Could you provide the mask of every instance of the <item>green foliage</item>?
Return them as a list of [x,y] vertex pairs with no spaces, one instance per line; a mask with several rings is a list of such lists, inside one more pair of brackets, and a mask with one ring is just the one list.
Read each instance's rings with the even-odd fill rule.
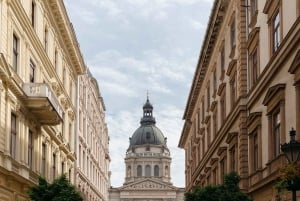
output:
[[28,194],[31,200],[34,201],[81,201],[83,200],[80,194],[75,188],[68,180],[65,175],[63,175],[58,178],[54,180],[52,184],[48,184],[46,180],[44,178],[40,177],[39,178],[39,184],[29,189]]
[[185,201],[253,201],[245,193],[241,192],[238,186],[238,184],[240,180],[240,176],[235,172],[231,172],[225,176],[223,185],[209,186],[202,187],[197,187],[195,188],[190,192],[185,193]]

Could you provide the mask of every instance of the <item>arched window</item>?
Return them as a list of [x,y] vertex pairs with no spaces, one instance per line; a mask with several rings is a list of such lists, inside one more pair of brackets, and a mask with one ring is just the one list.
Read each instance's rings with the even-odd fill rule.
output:
[[142,176],[142,167],[143,166],[139,165],[137,167],[137,176],[140,177]]
[[151,169],[150,165],[146,165],[145,170],[145,175],[146,177],[150,177],[151,175]]
[[157,177],[159,176],[159,167],[160,166],[156,165],[154,167],[154,176]]

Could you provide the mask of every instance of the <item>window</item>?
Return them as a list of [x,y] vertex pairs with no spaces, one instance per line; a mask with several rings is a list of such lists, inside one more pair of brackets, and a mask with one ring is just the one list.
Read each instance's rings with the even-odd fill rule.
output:
[[273,129],[273,138],[274,154],[275,158],[277,156],[279,156],[280,152],[280,127],[281,123],[280,116],[280,112],[278,111],[279,112],[275,112],[272,116],[273,126],[272,131]]
[[81,158],[81,145],[79,145],[79,149],[78,152],[79,152],[78,156],[79,154],[78,158],[79,162],[78,160],[79,166],[79,168],[83,168],[82,167],[81,161],[82,163]]
[[35,19],[36,15],[35,17],[36,13],[36,5],[34,1],[32,1],[31,6],[31,24],[34,28],[35,26]]
[[207,131],[207,143],[209,146],[212,140],[211,137],[211,125],[210,120],[207,124],[207,129],[206,127]]
[[225,123],[224,122],[226,117],[226,98],[225,91],[224,91],[221,96],[220,99],[220,108],[221,124]]
[[48,28],[46,27],[45,27],[44,32],[44,47],[47,54],[48,50],[48,34],[49,36],[48,32]]
[[207,89],[207,111],[209,111],[210,105],[210,87],[208,84]]
[[257,50],[256,48],[250,55],[250,68],[251,66],[250,73],[251,78],[250,82],[250,86],[252,86],[257,82],[259,70],[258,69],[258,60],[257,55],[258,57]]
[[202,104],[201,102],[202,106],[202,122],[204,122],[205,114],[205,108],[204,104],[204,100],[202,97]]
[[56,175],[56,155],[57,154],[53,153],[53,159],[52,163],[53,163],[52,169],[53,179],[55,179]]
[[217,135],[218,123],[217,112],[217,108],[216,106],[213,112],[213,136],[215,137]]
[[223,183],[225,174],[226,174],[227,170],[226,171],[227,167],[226,169],[227,166],[226,161],[226,157],[225,157],[221,159],[220,162],[220,175],[221,183]]
[[[224,46],[221,50],[221,56],[220,60],[221,64],[221,72],[223,78],[223,75],[225,71],[225,53]],[[222,80],[222,78],[220,79]]]
[[61,172],[63,175],[64,171],[65,167],[64,169],[65,165],[63,161],[61,164]]
[[230,81],[230,92],[231,104],[231,108],[233,108],[237,98],[237,87],[236,76],[236,72],[235,72]]
[[62,80],[65,87],[66,85],[66,70],[64,66],[63,70],[63,74],[62,77],[63,75]]
[[54,67],[57,71],[58,65],[58,53],[57,49],[55,49],[54,56]]
[[30,70],[29,75],[29,81],[30,83],[34,83],[35,81],[35,68],[36,68],[34,63],[31,59],[30,62],[30,67],[29,72]]
[[70,78],[69,85],[69,96],[71,100],[72,102],[73,100],[73,85],[71,80],[71,76]]
[[286,143],[285,128],[285,88],[286,84],[281,84],[279,83],[269,88],[267,92],[263,101],[263,104],[268,107],[267,108],[269,134],[268,138],[269,140],[268,145],[269,143],[268,151],[269,149],[269,160],[272,160],[278,157],[280,153],[280,144]]
[[235,171],[237,170],[236,165],[237,165],[236,162],[237,162],[236,157],[236,150],[234,145],[230,150],[230,167],[231,171]]
[[236,33],[235,32],[235,21],[233,21],[230,26],[230,41],[232,50],[234,48],[235,48],[236,43],[235,38]]
[[146,165],[145,168],[145,175],[146,177],[150,177],[151,175],[151,169],[150,165]]
[[213,182],[212,180],[212,185],[217,185],[217,168],[214,168],[212,172],[212,176]]
[[217,75],[216,70],[214,70],[213,75],[213,84],[214,96],[216,94],[217,88]]
[[72,143],[72,125],[73,124],[69,123],[69,134],[68,139],[70,147],[73,148],[71,147]]
[[277,11],[273,19],[272,20],[272,32],[273,36],[272,34],[273,44],[273,52],[276,52],[281,42],[280,31],[280,18],[279,11]]
[[13,69],[17,71],[19,59],[19,39],[14,33],[13,36],[13,54],[12,67],[15,68]]
[[251,17],[255,16],[257,12],[257,0],[251,0],[250,3],[250,13]]
[[254,171],[257,170],[258,170],[258,162],[259,158],[258,147],[258,136],[257,132],[253,134],[253,167]]
[[249,166],[250,173],[254,173],[258,170],[261,169],[262,165],[261,159],[262,157],[262,153],[261,146],[262,148],[261,135],[261,119],[262,113],[260,112],[253,112],[255,113],[250,113],[247,120],[247,126],[249,134],[249,164],[251,164],[250,168]]
[[155,177],[159,177],[159,167],[160,166],[156,165],[154,167],[154,175]]
[[46,144],[44,143],[42,143],[42,171],[41,171],[43,176],[45,177],[46,175]]
[[142,176],[142,167],[143,166],[139,165],[137,167],[137,176],[140,177]]
[[33,151],[34,145],[33,132],[30,130],[29,129],[28,136],[28,164],[30,168],[31,169],[32,169],[33,163]]
[[17,146],[16,142],[17,138],[17,119],[16,115],[12,113],[11,116],[11,127],[10,144],[10,154],[13,159],[16,159],[16,152]]

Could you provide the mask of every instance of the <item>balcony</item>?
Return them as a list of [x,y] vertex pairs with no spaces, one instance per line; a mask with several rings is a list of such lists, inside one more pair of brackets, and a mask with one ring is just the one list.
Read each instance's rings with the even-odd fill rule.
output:
[[26,105],[32,114],[34,114],[37,120],[43,125],[56,125],[60,123],[62,121],[63,111],[59,104],[59,103],[54,94],[46,83],[27,83],[23,84],[22,88],[27,97],[26,101]]

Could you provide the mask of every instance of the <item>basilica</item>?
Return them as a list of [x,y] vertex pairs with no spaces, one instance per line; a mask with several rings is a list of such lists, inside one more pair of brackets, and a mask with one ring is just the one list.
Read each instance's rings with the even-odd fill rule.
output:
[[167,139],[163,134],[160,129],[156,127],[156,121],[153,115],[153,107],[149,100],[148,96],[146,102],[143,107],[143,116],[140,122],[140,126],[129,139],[130,144],[126,152],[125,160],[126,172],[125,181],[122,187],[116,188],[110,188],[109,193],[109,200],[114,201],[183,201],[184,197],[184,189],[173,186],[171,182],[170,170],[171,164],[171,159],[170,152],[167,146]]

